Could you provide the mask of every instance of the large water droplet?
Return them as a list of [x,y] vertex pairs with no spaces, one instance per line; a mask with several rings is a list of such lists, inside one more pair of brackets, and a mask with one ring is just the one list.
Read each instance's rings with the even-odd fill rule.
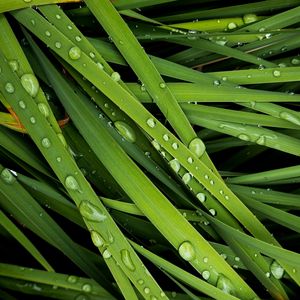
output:
[[86,285],[85,283],[82,287],[82,290],[85,292],[91,292],[92,290],[92,289],[91,285],[86,283]]
[[234,286],[231,281],[230,279],[229,279],[225,276],[221,274],[218,279],[217,284],[217,288],[218,288],[223,291],[223,292],[228,294],[233,295],[235,294],[234,290]]
[[196,196],[198,200],[202,203],[205,202],[206,199],[206,195],[203,193],[198,193]]
[[85,200],[81,202],[79,206],[79,210],[82,216],[88,220],[91,221],[96,222],[100,222],[104,221],[107,217],[102,211],[101,209],[94,205],[90,202],[86,200]]
[[252,23],[257,21],[258,19],[256,15],[254,14],[245,14],[243,17],[243,19],[246,25],[247,24]]
[[204,154],[205,150],[205,146],[203,142],[198,138],[195,138],[190,142],[188,147],[190,151],[194,153],[197,157],[201,157]]
[[42,146],[45,148],[50,148],[51,146],[51,141],[47,138],[43,138],[41,142]]
[[216,213],[215,209],[209,209],[209,211],[211,214],[211,215],[215,216],[216,214]]
[[48,117],[49,117],[50,112],[48,106],[46,104],[42,103],[38,103],[38,108],[42,115],[47,118]]
[[9,82],[5,84],[5,88],[6,92],[10,94],[14,93],[15,89],[12,83]]
[[68,52],[70,58],[73,60],[78,60],[81,56],[81,49],[79,47],[75,46],[71,48],[70,47],[69,54]]
[[36,77],[32,74],[23,74],[21,78],[21,83],[23,87],[30,96],[35,97],[36,97],[37,94],[39,90],[39,83]]
[[202,273],[202,277],[206,280],[208,280],[210,277],[210,272],[208,270],[204,270]]
[[190,181],[192,177],[190,173],[185,173],[182,177],[182,182],[183,180],[184,184],[188,184]]
[[126,249],[122,249],[121,252],[121,259],[124,264],[128,270],[129,269],[130,271],[134,271],[136,269],[134,263],[133,263],[131,258],[130,256],[130,252]]
[[112,256],[109,250],[107,249],[104,250],[102,255],[104,259],[108,259]]
[[78,281],[78,277],[73,275],[69,275],[71,276],[68,276],[67,280],[69,283],[73,283],[73,284],[77,282]]
[[91,232],[91,238],[93,243],[97,248],[102,247],[105,243],[105,241],[101,235],[97,232],[93,230]]
[[172,159],[174,160],[169,161],[169,164],[171,168],[172,168],[175,173],[179,173],[177,172],[179,171],[181,166],[177,159]]
[[183,259],[187,261],[191,261],[191,260],[195,259],[196,253],[195,255],[195,250],[193,246],[189,241],[185,241],[179,246],[178,250],[179,254]]
[[11,184],[15,181],[16,181],[16,179],[13,175],[9,170],[10,169],[4,168],[1,173],[1,175],[0,175],[2,180],[6,183]]
[[274,260],[270,266],[270,270],[273,276],[277,279],[281,279],[283,277],[284,271],[284,270],[281,265],[280,265],[275,261]]
[[112,80],[116,82],[120,81],[121,78],[119,73],[117,72],[113,72],[111,75]]
[[164,140],[167,141],[169,140],[169,135],[168,134],[164,134],[163,137]]
[[66,187],[71,190],[80,190],[80,189],[79,185],[77,181],[73,176],[70,175],[66,177],[65,182]]
[[155,120],[153,118],[149,118],[149,120],[148,118],[146,122],[147,124],[150,128],[154,128],[156,124]]
[[122,121],[116,121],[114,124],[116,128],[120,134],[121,135],[129,142],[134,143],[136,140],[136,136],[134,131],[131,126],[126,123]]

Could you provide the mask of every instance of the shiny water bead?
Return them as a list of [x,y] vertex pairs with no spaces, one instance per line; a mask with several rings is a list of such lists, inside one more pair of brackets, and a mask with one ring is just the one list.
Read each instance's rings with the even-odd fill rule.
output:
[[67,145],[66,141],[62,133],[58,133],[57,136],[61,142],[64,146],[65,148]]
[[107,217],[103,212],[101,209],[94,205],[90,202],[86,200],[84,200],[80,203],[79,208],[79,210],[82,216],[86,219],[90,221],[96,222],[100,222],[104,221]]
[[140,279],[137,281],[139,285],[143,285],[144,284],[144,280],[142,279]]
[[122,249],[121,252],[121,259],[127,269],[131,271],[134,271],[136,268],[131,258],[130,253],[127,249]]
[[177,150],[179,146],[178,145],[175,141],[173,144],[172,142],[172,148],[175,150]]
[[245,23],[246,24],[252,23],[257,21],[258,19],[257,15],[253,14],[246,14],[243,16],[243,20]]
[[192,177],[190,173],[185,173],[182,177],[182,182],[183,180],[184,184],[188,184],[190,181]]
[[51,147],[51,143],[49,139],[47,138],[43,138],[41,141],[42,146],[45,148],[50,148]]
[[206,280],[208,280],[210,277],[210,272],[208,270],[204,270],[202,273],[202,277]]
[[55,46],[58,50],[59,49],[62,47],[62,44],[59,42],[55,42]]
[[135,132],[132,128],[131,126],[126,123],[122,121],[116,121],[114,124],[116,128],[120,135],[121,135],[129,142],[134,143],[136,140],[136,136]]
[[248,135],[244,134],[240,134],[239,133],[238,138],[245,141],[250,141],[250,137]]
[[117,72],[113,72],[111,75],[112,80],[116,82],[120,81],[121,77],[119,73]]
[[79,42],[83,39],[79,36],[76,36],[75,39],[78,43]]
[[274,70],[273,72],[273,76],[276,77],[280,77],[281,76],[281,72],[278,70]]
[[195,138],[190,142],[188,147],[190,151],[194,153],[197,157],[201,157],[204,154],[205,150],[205,146],[203,142],[198,138]]
[[273,276],[277,279],[281,279],[283,277],[284,271],[284,270],[281,265],[280,265],[274,260],[270,266],[270,270]]
[[111,257],[112,256],[109,250],[107,249],[104,250],[102,255],[104,259],[107,259]]
[[192,244],[188,241],[184,241],[179,247],[178,250],[179,254],[184,260],[188,261],[192,261],[196,256],[195,250]]
[[300,118],[299,118],[296,116],[288,112],[282,112],[279,114],[280,118],[281,118],[293,123],[300,126]]
[[150,128],[154,128],[156,124],[155,120],[153,118],[149,118],[149,120],[148,118],[146,122],[147,124]]
[[291,62],[293,65],[297,65],[300,64],[300,59],[296,58],[293,58],[291,61]]
[[17,60],[10,60],[9,63],[10,66],[12,71],[15,72],[19,69],[19,64]]
[[31,116],[33,117],[29,117],[31,118],[29,119],[31,123],[31,124],[35,124],[36,122],[36,121],[35,117]]
[[265,136],[261,135],[256,141],[257,144],[261,145],[265,145],[266,141],[266,140]]
[[163,82],[159,84],[159,87],[163,89],[166,88],[166,84]]
[[72,30],[74,28],[70,25],[69,25],[66,27],[70,30]]
[[233,295],[235,294],[235,290],[234,286],[231,281],[230,279],[229,279],[225,276],[221,274],[218,279],[217,284],[217,288],[218,288],[224,292],[224,293],[228,294]]
[[92,290],[92,289],[91,285],[86,283],[86,285],[85,283],[82,287],[82,290],[85,292],[91,292]]
[[198,200],[202,203],[205,202],[206,199],[206,195],[203,193],[198,193],[196,196]]
[[172,159],[174,160],[169,161],[169,164],[171,168],[172,168],[175,173],[179,173],[177,172],[179,171],[181,166],[178,160],[176,159]]
[[75,46],[73,47],[71,47],[68,53],[69,57],[73,60],[78,60],[81,56],[81,49],[79,47]]
[[6,92],[10,94],[14,93],[15,89],[12,83],[9,82],[5,84],[5,88]]
[[45,103],[38,103],[38,108],[42,115],[47,118],[48,116],[49,118],[50,112],[50,111],[48,107]]
[[1,173],[0,175],[2,180],[6,183],[11,184],[17,179],[15,178],[10,170],[6,168],[4,168]]
[[169,136],[168,134],[164,134],[163,137],[164,141],[168,141],[170,137]]
[[216,215],[216,213],[215,209],[209,209],[210,214],[214,216]]
[[231,30],[237,28],[237,24],[233,22],[230,22],[227,27],[229,27],[227,28]]
[[73,284],[77,282],[78,281],[78,277],[73,275],[69,275],[71,276],[68,276],[67,280],[69,283],[73,283]]
[[52,34],[48,31],[45,31],[45,35],[48,37],[52,36],[50,35]]
[[147,287],[144,288],[144,293],[147,294],[151,293],[150,292],[150,289]]
[[161,149],[160,145],[156,140],[152,140],[151,143],[154,147],[155,149],[159,151]]
[[188,160],[188,163],[192,164],[194,160],[193,159],[192,157],[188,157],[187,162]]
[[36,97],[37,93],[38,95],[39,87],[39,83],[35,75],[31,74],[25,74],[21,76],[21,83],[26,92],[32,97]]
[[26,107],[26,106],[25,102],[21,100],[21,101],[18,102],[19,107],[23,109],[27,108]]
[[91,238],[93,243],[97,248],[102,247],[105,243],[105,241],[101,235],[96,231],[92,230],[91,233]]
[[73,176],[70,175],[66,177],[65,182],[66,187],[71,190],[79,190],[79,185],[77,181]]

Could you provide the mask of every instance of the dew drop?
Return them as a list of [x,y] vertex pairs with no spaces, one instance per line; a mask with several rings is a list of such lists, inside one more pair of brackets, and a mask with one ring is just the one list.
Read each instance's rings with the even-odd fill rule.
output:
[[205,146],[203,142],[198,138],[195,138],[190,142],[188,147],[190,151],[194,153],[197,157],[201,157],[204,154],[205,150]]
[[76,36],[75,39],[78,43],[79,42],[83,39],[79,36]]
[[35,117],[31,116],[33,117],[29,117],[31,118],[29,119],[32,124],[35,124],[36,122],[36,121]]
[[233,29],[237,28],[237,24],[233,22],[230,22],[228,25],[228,29],[232,30]]
[[103,70],[104,68],[104,67],[101,63],[97,62],[97,65],[99,69]]
[[148,118],[146,122],[147,124],[150,128],[154,128],[156,124],[155,120],[153,118],[149,118],[149,120]]
[[221,274],[218,279],[217,282],[217,287],[225,293],[232,295],[236,294],[235,293],[234,289],[234,285],[232,283],[230,279],[229,279],[225,276]]
[[133,263],[131,258],[130,256],[130,252],[126,249],[122,249],[121,252],[121,259],[124,264],[128,270],[129,269],[131,271],[135,271],[136,268],[135,267],[134,263]]
[[266,272],[265,276],[268,278],[271,276],[270,272]]
[[85,283],[82,287],[82,290],[85,292],[91,292],[92,288],[91,285],[86,283],[86,285]]
[[67,280],[69,283],[73,283],[73,284],[77,282],[78,280],[77,276],[71,275],[69,276],[68,276]]
[[287,112],[282,112],[279,114],[280,118],[281,118],[288,121],[300,126],[300,119],[298,117]]
[[167,141],[169,140],[169,135],[168,134],[164,134],[163,137],[164,140]]
[[72,30],[74,28],[70,25],[69,25],[66,27],[70,30]]
[[140,279],[137,281],[139,285],[143,285],[144,284],[144,280]]
[[5,88],[6,92],[10,94],[14,93],[15,89],[12,83],[9,82],[5,84]]
[[75,299],[76,300],[89,300],[90,298],[86,295],[80,294],[76,296]]
[[60,163],[62,160],[62,159],[59,155],[57,158],[56,156],[56,161]]
[[210,214],[214,216],[216,215],[216,213],[215,209],[209,209]]
[[107,249],[104,250],[102,255],[104,259],[108,259],[112,256],[109,250]]
[[36,77],[32,74],[25,74],[21,76],[21,83],[26,92],[32,97],[36,97],[37,93],[38,95],[39,87],[39,83]]
[[60,49],[62,45],[61,44],[60,42],[56,42],[55,45],[56,48],[59,49]]
[[298,65],[300,62],[300,60],[297,58],[293,58],[291,61],[292,64],[294,65]]
[[227,255],[225,253],[221,253],[220,255],[225,261],[227,259]]
[[265,135],[264,137],[263,135],[259,137],[256,141],[257,144],[261,145],[265,145],[266,141]]
[[29,3],[33,0],[22,0],[26,3]]
[[151,293],[150,292],[150,289],[147,287],[144,288],[144,293],[147,294]]
[[254,14],[245,14],[243,17],[243,19],[246,25],[247,24],[252,23],[257,21],[258,19],[256,15]]
[[79,47],[75,46],[71,48],[70,49],[68,53],[69,57],[73,60],[78,60],[81,56],[81,49]]
[[82,216],[88,220],[91,221],[96,222],[100,222],[104,221],[107,217],[102,211],[102,210],[88,201],[87,200],[83,200],[80,204],[79,206],[79,210]]
[[0,177],[1,175],[1,178],[5,183],[10,184],[11,184],[16,180],[12,173],[8,170],[10,169],[4,168],[2,171]]
[[202,277],[206,280],[208,280],[210,277],[210,272],[208,270],[204,270],[202,273]]
[[24,101],[19,101],[18,104],[20,108],[25,109],[26,107],[26,105]]
[[61,19],[61,16],[59,14],[56,14],[56,19],[59,19],[57,20]]
[[136,136],[134,131],[131,126],[126,123],[122,121],[116,121],[114,124],[116,128],[120,135],[124,137],[128,142],[134,143],[136,140]]
[[184,241],[179,247],[178,250],[179,254],[183,259],[187,261],[191,261],[191,260],[195,259],[196,253],[195,255],[195,250],[192,244],[188,241]]
[[277,279],[281,279],[283,277],[284,271],[284,270],[281,265],[280,265],[275,261],[274,260],[270,266],[270,270],[273,276]]
[[81,189],[79,187],[79,185],[77,181],[73,176],[70,175],[66,177],[65,182],[66,187],[71,190],[77,190]]
[[116,82],[120,81],[121,77],[119,73],[117,72],[113,72],[111,75],[111,79]]
[[178,144],[175,142],[173,143],[172,144],[172,148],[175,150],[179,149],[178,148]]
[[239,133],[238,138],[244,141],[249,141],[250,139],[250,137],[248,135],[244,134],[240,134]]
[[169,164],[171,168],[172,168],[175,173],[178,173],[180,169],[181,166],[177,159],[172,159],[174,160],[169,161]]
[[166,296],[165,292],[162,291],[160,294],[161,297],[165,297]]
[[58,133],[57,136],[61,142],[64,146],[65,148],[67,145],[66,141],[62,133]]
[[182,181],[185,182],[183,183],[187,185],[190,181],[192,177],[190,173],[185,173],[182,177]]
[[93,230],[91,232],[91,238],[94,245],[98,248],[103,246],[105,242],[105,241],[101,235],[97,232]]
[[45,35],[48,37],[52,36],[50,35],[52,34],[48,31],[45,31]]
[[196,196],[198,200],[202,203],[205,202],[206,198],[205,194],[203,193],[198,193]]
[[159,85],[159,87],[163,89],[166,88],[166,84],[163,82],[162,81]]
[[203,260],[204,263],[207,263],[208,262],[208,258],[206,257],[204,257]]
[[49,109],[47,105],[43,103],[38,103],[38,108],[42,115],[47,118],[48,116],[49,118],[50,113]]
[[43,138],[41,142],[42,146],[45,148],[50,148],[51,147],[51,143],[49,139],[47,138]]
[[281,73],[279,70],[274,70],[273,72],[273,76],[276,77],[280,77]]
[[15,72],[19,69],[19,64],[17,60],[10,60],[9,63],[10,66],[12,71]]
[[188,163],[192,164],[194,160],[193,159],[192,157],[188,157],[187,162],[188,160]]

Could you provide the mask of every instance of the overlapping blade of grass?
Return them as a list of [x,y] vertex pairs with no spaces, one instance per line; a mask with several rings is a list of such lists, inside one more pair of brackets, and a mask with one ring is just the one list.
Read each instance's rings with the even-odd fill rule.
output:
[[[0,223],[21,245],[49,272],[54,271],[50,264],[47,261],[40,252],[34,245],[22,232],[3,212],[4,211],[0,210]],[[1,173],[4,172],[11,172],[7,169],[4,169],[1,165],[0,167],[1,169]]]
[[[129,277],[140,292],[144,294],[144,286],[138,284],[138,280],[143,278],[144,282],[154,295],[160,295],[161,290],[152,276],[145,276],[145,268],[120,231],[97,196],[88,183],[57,135],[48,124],[44,116],[41,115],[34,101],[28,94],[24,94],[24,91],[18,78],[10,69],[1,54],[1,61],[0,65],[2,70],[0,74],[0,80],[2,84],[0,89],[14,109],[30,135],[66,189],[79,208],[90,231],[94,231],[101,243],[95,242],[97,247],[104,248],[106,259],[115,259],[120,265],[125,274]],[[13,93],[8,93],[5,87],[8,82],[14,87]],[[23,99],[25,105],[25,109],[19,106],[18,99]],[[114,236],[114,243],[109,242],[109,235]],[[31,122],[33,116],[35,121]]]
[[[98,77],[96,80],[90,72],[95,67],[83,54],[79,59],[81,63],[86,63],[90,68],[83,67],[79,62],[72,61],[66,52],[58,49],[54,46],[55,42],[51,37],[46,37],[38,32],[26,21],[25,14],[32,14],[31,10],[27,10],[13,14],[24,24],[43,40],[58,54],[70,63],[89,80],[97,87],[107,95],[121,107],[134,120],[151,136],[156,139],[158,143],[162,145],[173,157],[177,158],[181,165],[193,174],[195,178],[205,185],[205,187],[239,219],[253,234],[264,239],[274,243],[274,239],[243,205],[215,174],[211,173],[204,164],[197,160],[196,156],[185,148],[181,142],[177,139],[167,130],[148,112],[133,99],[130,94],[120,88],[120,86],[107,76],[98,70]],[[54,37],[64,40],[64,45],[68,45],[67,49],[72,47],[71,41],[66,40],[51,27],[52,34],[56,33]],[[37,14],[33,16],[42,28],[43,25],[46,31],[49,27]],[[166,133],[169,137],[168,141],[164,141],[163,137]],[[194,160],[191,165],[188,161],[189,156]],[[178,155],[178,148],[182,149],[180,155]],[[219,190],[225,192],[220,194]],[[128,98],[128,102],[123,100]],[[152,125],[154,120],[154,127]],[[128,104],[130,101],[130,107]],[[226,200],[231,199],[231,201]]]
[[[203,252],[199,253],[198,249],[205,249],[206,255],[210,257],[211,264],[223,270],[221,273],[226,273],[229,278],[235,275],[207,243],[194,229],[186,220],[154,186],[127,156],[109,134],[106,129],[103,120],[96,117],[99,115],[90,102],[84,101],[83,96],[79,97],[79,92],[74,93],[72,88],[66,83],[57,71],[55,72],[51,66],[47,62],[45,56],[40,62],[45,65],[45,70],[48,74],[50,80],[63,104],[73,120],[76,126],[99,158],[126,192],[131,199],[135,202],[137,206],[147,217],[164,235],[176,249],[180,249],[180,245],[186,241],[193,250],[193,258],[188,259],[195,268],[201,273],[205,267],[202,263]],[[174,228],[171,230],[171,221],[178,224],[178,229],[174,235]],[[217,279],[212,272],[208,281],[215,284]],[[95,138],[91,133],[95,130],[99,133]],[[84,127],[81,126],[83,116],[86,121]],[[125,169],[131,169],[130,174],[126,174]],[[160,208],[159,213],[156,208],[159,202]],[[76,108],[74,105],[74,99],[76,99]],[[166,218],[162,216],[170,216],[170,218]],[[238,276],[236,282],[240,281]],[[240,285],[245,285],[241,281]],[[95,120],[90,122],[87,120]]]

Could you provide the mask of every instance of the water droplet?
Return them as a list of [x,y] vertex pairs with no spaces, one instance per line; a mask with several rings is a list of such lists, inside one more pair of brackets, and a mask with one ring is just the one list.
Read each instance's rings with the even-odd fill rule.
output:
[[166,88],[166,84],[163,82],[159,84],[159,87],[163,89]]
[[298,65],[300,63],[300,59],[296,58],[293,58],[291,61],[292,64],[294,65]]
[[120,135],[121,135],[129,142],[134,143],[136,140],[136,136],[134,131],[131,126],[126,123],[122,121],[116,121],[114,124],[116,128]]
[[51,147],[51,143],[49,139],[47,138],[43,138],[41,142],[42,146],[45,148],[50,148]]
[[98,69],[99,67],[102,71],[104,68],[104,67],[101,63],[97,62]]
[[284,270],[281,265],[280,265],[274,260],[270,266],[270,270],[273,276],[277,279],[281,279],[283,277],[284,271]]
[[1,178],[4,182],[8,184],[12,184],[16,179],[13,175],[9,169],[5,168],[4,168],[1,173]]
[[55,47],[59,49],[60,49],[62,45],[61,44],[60,42],[55,42]]
[[164,140],[167,141],[169,140],[169,135],[168,134],[164,134],[163,137]]
[[208,270],[204,270],[202,273],[202,277],[206,280],[208,280],[210,277],[210,272]]
[[68,54],[69,56],[72,60],[78,60],[81,56],[81,49],[79,47],[75,46],[71,48],[70,49]]
[[71,276],[68,276],[67,280],[69,283],[73,283],[73,284],[77,282],[78,281],[78,277],[73,275],[69,275]]
[[220,255],[225,261],[227,259],[227,255],[225,253],[221,253]]
[[261,27],[261,29],[260,27],[258,31],[261,32],[263,32],[267,29],[263,27]]
[[296,116],[291,114],[291,113],[286,112],[282,112],[279,114],[280,118],[281,118],[288,121],[300,126],[300,119]]
[[268,278],[271,276],[270,272],[266,272],[265,276]]
[[151,143],[154,147],[155,149],[159,151],[161,149],[160,145],[156,140],[152,140]]
[[91,299],[87,296],[89,295],[86,295],[80,294],[76,296],[75,299],[76,300],[87,300]]
[[192,177],[190,173],[185,173],[182,177],[182,182],[183,180],[184,184],[188,184]]
[[197,157],[201,157],[204,154],[205,150],[205,146],[203,142],[198,138],[195,138],[190,142],[188,147],[190,151],[194,153]]
[[144,284],[144,280],[140,279],[137,281],[139,285],[143,285]]
[[91,292],[92,288],[91,285],[86,283],[86,285],[85,283],[82,287],[82,290],[85,292]]
[[80,190],[80,189],[79,185],[77,181],[73,176],[70,175],[66,177],[65,182],[66,187],[71,190]]
[[74,28],[70,25],[69,25],[66,27],[70,30],[72,30]]
[[193,159],[192,157],[188,157],[187,162],[188,160],[188,163],[192,164],[194,160]]
[[122,249],[121,252],[121,259],[124,264],[130,271],[134,271],[136,269],[134,264],[133,264],[132,260],[130,256],[130,252],[126,249]]
[[25,109],[26,107],[26,105],[24,101],[19,101],[18,104],[20,107],[20,108]]
[[144,288],[144,293],[147,294],[151,293],[150,292],[150,289],[147,287]]
[[165,292],[162,291],[160,294],[161,297],[165,297],[166,296]]
[[178,145],[175,141],[173,144],[172,142],[172,148],[175,150],[177,150],[179,146]]
[[21,83],[26,92],[32,97],[36,97],[37,93],[38,95],[39,87],[39,83],[36,77],[32,74],[25,74],[21,76]]
[[238,138],[245,141],[249,141],[250,139],[250,137],[248,135],[244,134],[240,134],[239,133]]
[[195,255],[195,250],[192,244],[188,241],[184,241],[179,247],[178,250],[179,254],[183,259],[187,261],[191,261],[191,260],[195,259],[196,253]]
[[15,89],[12,83],[9,82],[5,84],[5,88],[6,92],[10,94],[14,93]]
[[146,122],[147,124],[150,128],[154,128],[156,124],[155,120],[153,118],[149,118],[149,120],[148,118]]
[[279,70],[274,70],[273,72],[273,76],[276,77],[280,77],[281,73]]
[[105,243],[105,241],[101,235],[97,232],[93,230],[91,232],[91,238],[93,243],[97,248],[102,247]]
[[229,279],[225,276],[221,274],[218,279],[217,283],[217,287],[225,293],[232,295],[236,294],[235,293],[234,289],[234,285],[232,283],[230,279]]
[[247,24],[252,23],[257,21],[258,19],[256,15],[254,14],[245,14],[243,17],[243,19],[246,25]]
[[100,222],[104,221],[107,217],[102,211],[101,209],[94,205],[90,202],[86,200],[84,200],[80,203],[79,208],[79,210],[82,216],[87,219],[87,220],[96,222]]
[[109,250],[107,249],[104,250],[102,255],[104,259],[108,259],[112,256]]
[[227,28],[231,30],[237,28],[237,24],[233,22],[230,22],[227,27],[229,27]]
[[31,118],[29,119],[32,124],[35,124],[36,122],[36,121],[35,117],[31,116],[33,117],[29,117]]
[[206,257],[204,257],[203,260],[204,263],[207,263],[208,262],[208,258]]
[[113,72],[111,75],[112,80],[116,82],[120,81],[121,77],[119,73],[117,72]]
[[212,180],[210,180],[210,184],[213,185],[214,185],[214,181]]
[[196,196],[198,200],[202,203],[205,202],[206,199],[206,195],[203,193],[198,193]]
[[179,173],[177,172],[179,171],[181,166],[177,159],[172,159],[174,160],[169,161],[169,164],[171,168],[172,168],[175,173]]
[[146,91],[145,85],[143,83],[140,88],[142,92],[143,90],[143,92]]
[[48,117],[49,117],[50,112],[48,106],[46,104],[42,103],[38,103],[38,108],[42,115],[47,118]]
[[76,36],[75,39],[78,43],[79,42],[83,39],[79,36]]
[[216,213],[215,209],[209,209],[209,211],[211,214],[211,215],[215,216],[216,214]]
[[233,259],[238,262],[240,261],[240,257],[237,256]]
[[59,162],[63,161],[62,160],[62,159],[59,155],[57,158],[56,156],[56,161]]
[[9,63],[10,66],[12,71],[15,72],[19,69],[19,64],[17,60],[10,60]]
[[22,0],[26,3],[29,3],[33,0]]
[[45,35],[49,37],[51,36],[51,33],[49,31],[45,31]]
[[177,295],[178,294],[174,291],[173,292],[172,290],[171,295],[174,299]]
[[218,80],[214,80],[213,83],[215,86],[218,86],[222,83]]
[[266,140],[265,136],[261,135],[256,141],[257,144],[261,145],[265,145],[266,141]]

